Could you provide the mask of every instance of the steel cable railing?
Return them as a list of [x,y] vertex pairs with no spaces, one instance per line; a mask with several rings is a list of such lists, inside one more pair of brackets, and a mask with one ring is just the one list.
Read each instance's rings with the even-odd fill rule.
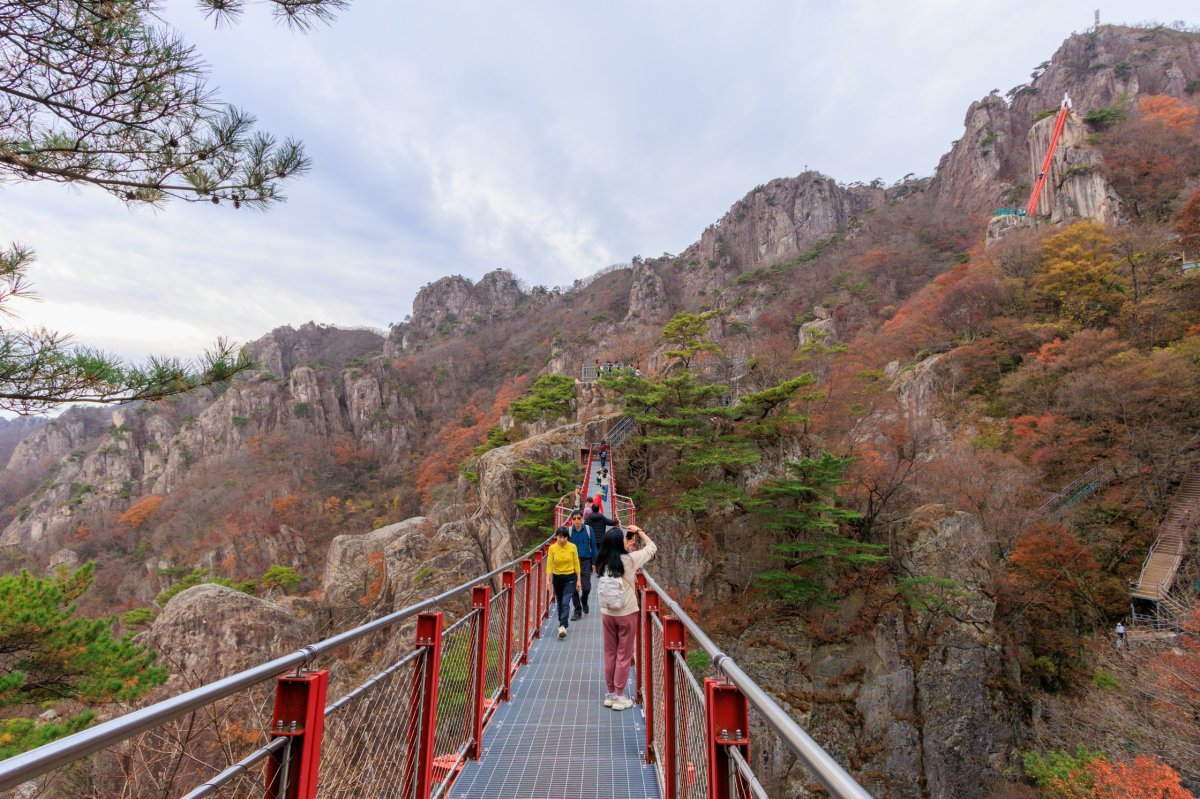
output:
[[[751,736],[772,738],[754,747],[757,752],[784,751],[804,766],[835,799],[870,799],[870,795],[728,656],[723,652],[649,574],[638,575],[640,624],[645,640],[637,678],[642,681],[642,694],[653,706],[647,709],[647,758],[657,762],[664,799],[700,797],[766,796],[773,790],[783,791],[788,764],[767,764],[761,756],[751,757]],[[698,682],[686,664],[686,652],[689,640],[707,654],[717,677]]]
[[729,795],[735,799],[769,799],[768,795],[750,766],[739,750],[730,747],[726,753],[732,765],[729,782]]

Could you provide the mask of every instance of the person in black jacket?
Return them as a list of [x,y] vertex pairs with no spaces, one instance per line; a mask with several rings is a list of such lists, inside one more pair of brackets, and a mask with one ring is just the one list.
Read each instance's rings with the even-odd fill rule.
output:
[[605,533],[610,528],[619,528],[621,523],[617,520],[609,519],[601,512],[601,507],[599,503],[593,503],[590,508],[591,512],[587,516],[585,520],[587,525],[590,527],[593,533],[593,540],[597,542],[601,541]]

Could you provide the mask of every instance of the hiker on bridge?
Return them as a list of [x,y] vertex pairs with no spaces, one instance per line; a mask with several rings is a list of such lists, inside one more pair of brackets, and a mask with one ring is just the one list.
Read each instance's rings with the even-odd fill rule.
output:
[[586,516],[586,523],[592,529],[593,539],[596,543],[597,551],[607,531],[611,528],[620,528],[620,520],[610,519],[602,513],[602,498],[598,493],[590,507],[591,512]]
[[571,621],[577,621],[590,612],[588,601],[591,589],[592,566],[597,549],[592,529],[584,524],[582,510],[572,510],[568,524],[564,526],[570,541],[576,548],[578,556],[581,576],[580,589],[570,595],[574,611],[570,618]]
[[598,448],[599,458],[601,469],[607,469],[609,449],[610,449],[607,439],[602,439]]
[[576,546],[570,543],[567,527],[563,526],[556,531],[555,541],[547,549],[547,588],[553,590],[557,602],[559,623],[558,638],[563,639],[567,637],[572,594],[581,589],[580,563]]
[[[645,566],[657,551],[656,544],[638,527],[631,524],[625,534],[618,527],[605,532],[596,560],[597,594],[603,620],[603,643],[606,696],[603,704],[615,711],[627,710],[634,703],[625,693],[636,642],[638,611],[638,602],[634,584],[635,571]],[[641,548],[633,549],[640,540]]]

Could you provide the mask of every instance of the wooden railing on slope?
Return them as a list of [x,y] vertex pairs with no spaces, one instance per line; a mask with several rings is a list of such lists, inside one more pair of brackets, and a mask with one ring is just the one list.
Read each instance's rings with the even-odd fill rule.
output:
[[1200,518],[1200,467],[1193,467],[1184,480],[1159,528],[1159,534],[1145,561],[1138,580],[1131,593],[1132,598],[1161,602],[1166,600]]

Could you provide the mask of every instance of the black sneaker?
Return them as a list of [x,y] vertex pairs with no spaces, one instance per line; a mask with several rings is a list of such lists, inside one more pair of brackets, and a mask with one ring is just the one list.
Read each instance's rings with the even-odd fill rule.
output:
[[575,611],[569,620],[576,621],[581,620],[582,616],[579,611]]
[[583,606],[582,612],[585,616],[589,614],[589,610],[587,606]]

